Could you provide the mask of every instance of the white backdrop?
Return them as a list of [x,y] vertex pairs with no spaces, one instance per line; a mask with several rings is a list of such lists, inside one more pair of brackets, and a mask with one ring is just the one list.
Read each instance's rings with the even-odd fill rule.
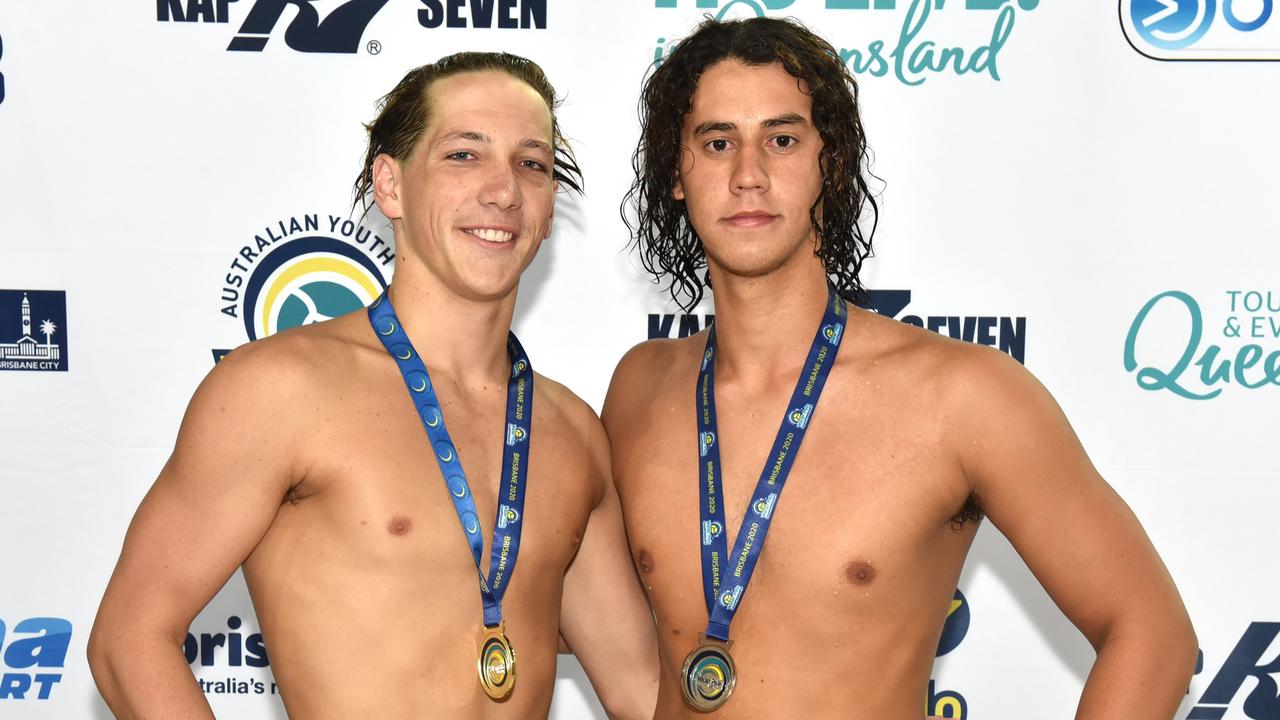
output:
[[[1017,354],[1059,399],[1101,471],[1135,509],[1177,580],[1198,631],[1204,661],[1178,717],[1280,719],[1280,584],[1275,575],[1280,381],[1280,217],[1275,213],[1280,147],[1280,63],[1159,62],[1135,27],[1211,29],[1195,54],[1248,50],[1252,57],[1280,57],[1280,17],[1251,32],[1235,31],[1213,1],[861,0],[714,0],[495,2],[494,27],[478,27],[472,3],[386,0],[364,28],[347,27],[351,52],[307,52],[302,5],[327,13],[342,2],[288,3],[273,28],[242,27],[252,8],[270,0],[76,3],[5,0],[0,9],[0,530],[4,561],[0,585],[0,717],[107,718],[84,661],[84,643],[131,514],[170,452],[184,405],[220,350],[251,339],[237,314],[257,269],[299,237],[330,237],[329,243],[388,272],[369,246],[341,233],[373,105],[409,68],[462,49],[506,50],[536,59],[567,98],[560,117],[587,174],[587,197],[562,201],[554,233],[522,283],[516,329],[538,367],[599,407],[616,360],[673,309],[640,272],[616,210],[630,179],[638,87],[653,54],[686,33],[702,13],[795,15],[845,50],[860,73],[867,132],[884,185],[876,255],[865,276],[872,289],[911,291],[899,317],[994,344],[1022,344]],[[944,633],[953,647],[936,663],[928,710],[956,718],[1070,717],[1093,655],[998,532],[987,525],[980,533],[959,585],[965,600]],[[222,649],[192,663],[220,717],[283,718],[266,669]],[[257,627],[238,574],[195,622],[192,634],[236,634],[248,649]],[[553,719],[603,717],[575,661],[562,657]],[[963,49],[962,70],[912,71],[928,43]],[[451,5],[468,27],[423,27],[417,12]],[[1271,0],[1235,0],[1234,22],[1270,13]],[[21,353],[58,354],[54,369],[12,369]],[[260,51],[227,51],[236,35],[267,42]],[[319,230],[290,234],[289,221],[311,215]],[[238,274],[240,297],[223,299],[228,275]],[[268,241],[265,253],[241,256],[257,235]],[[369,218],[368,229],[389,241],[385,220]],[[1146,302],[1169,290],[1147,316],[1134,323]],[[506,14],[533,27],[496,28]],[[32,327],[21,326],[23,295],[29,298]],[[329,283],[358,288],[355,270]]]

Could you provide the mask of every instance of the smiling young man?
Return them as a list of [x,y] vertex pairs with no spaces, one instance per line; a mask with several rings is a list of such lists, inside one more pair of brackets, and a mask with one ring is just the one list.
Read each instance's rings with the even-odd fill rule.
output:
[[685,339],[652,341],[633,348],[616,369],[603,416],[612,443],[614,474],[637,567],[658,621],[661,664],[658,717],[680,719],[705,710],[727,718],[839,718],[843,720],[918,720],[944,619],[983,510],[1007,536],[1060,607],[1099,652],[1080,701],[1077,718],[1169,720],[1185,691],[1197,656],[1194,634],[1174,584],[1131,511],[1095,471],[1053,399],[1019,364],[997,351],[956,341],[861,310],[840,297],[861,290],[857,274],[871,247],[857,223],[870,199],[865,181],[865,148],[854,82],[832,46],[794,22],[763,18],[725,23],[706,21],[647,80],[641,99],[642,138],[636,154],[632,225],[645,265],[690,307],[714,287],[716,322],[710,330]]
[[213,717],[180,649],[189,623],[237,567],[242,566],[286,708],[294,718],[530,718],[548,715],[561,639],[578,655],[611,717],[650,717],[657,685],[652,621],[630,564],[603,431],[591,409],[561,385],[533,372],[510,328],[520,276],[550,232],[558,184],[576,186],[577,171],[555,122],[555,93],[536,64],[504,53],[462,53],[414,70],[385,99],[369,130],[369,150],[356,191],[372,198],[394,227],[397,249],[396,276],[387,294],[366,311],[280,333],[230,353],[205,380],[191,401],[173,455],[139,508],[95,623],[88,651],[96,682],[113,711],[122,718]]

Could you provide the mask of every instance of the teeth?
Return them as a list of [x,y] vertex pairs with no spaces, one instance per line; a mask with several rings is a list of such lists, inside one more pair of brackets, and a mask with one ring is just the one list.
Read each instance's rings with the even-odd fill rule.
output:
[[486,228],[469,229],[470,233],[488,242],[505,243],[513,239],[513,233],[505,231]]

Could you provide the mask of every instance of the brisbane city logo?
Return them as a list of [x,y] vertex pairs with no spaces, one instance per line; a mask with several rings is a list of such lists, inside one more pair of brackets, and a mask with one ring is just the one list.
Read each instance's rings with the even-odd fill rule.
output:
[[1273,17],[1274,0],[1119,0],[1119,18],[1125,37],[1134,50],[1149,58],[1170,61],[1280,61],[1280,18]]
[[[879,78],[890,77],[909,87],[923,84],[930,76],[946,74],[984,76],[993,81],[1002,80],[1001,53],[1011,37],[1020,18],[1038,7],[1041,0],[654,0],[655,9],[690,8],[720,19],[796,14],[813,27],[819,27],[836,48],[848,68],[855,74]],[[678,33],[657,37],[652,59],[658,65],[679,40]],[[948,23],[938,18],[963,12],[985,16],[978,32],[970,31],[975,26],[970,17]],[[858,35],[850,38],[848,28],[858,28]]]
[[[326,320],[366,307],[387,289],[394,266],[395,254],[393,244],[357,219],[344,215],[307,213],[276,220],[259,230],[234,253],[222,277],[219,299],[220,312],[236,325],[235,335],[244,334],[232,346],[266,337],[282,330]],[[213,349],[215,363],[231,350]]]
[[0,290],[0,370],[66,372],[69,367],[69,355],[67,342],[66,295],[65,291]]
[[[237,52],[262,52],[274,36],[281,37],[288,48],[303,53],[355,54],[363,48],[370,55],[381,54],[382,45],[376,38],[363,42],[365,32],[371,22],[388,4],[388,0],[347,0],[341,3],[330,0],[156,0],[156,20],[165,23],[230,24],[233,13],[238,16],[241,8],[247,8],[225,50]],[[449,28],[545,29],[547,25],[547,0],[419,0],[415,21],[425,29]],[[413,19],[402,3],[396,3],[393,10],[406,21]],[[291,18],[278,34],[275,30],[287,16]]]

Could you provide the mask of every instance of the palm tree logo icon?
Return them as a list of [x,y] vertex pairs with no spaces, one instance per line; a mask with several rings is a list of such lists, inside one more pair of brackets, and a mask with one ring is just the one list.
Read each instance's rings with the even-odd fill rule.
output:
[[40,328],[41,332],[46,336],[46,348],[51,348],[51,337],[57,329],[56,324],[47,319],[41,323]]

